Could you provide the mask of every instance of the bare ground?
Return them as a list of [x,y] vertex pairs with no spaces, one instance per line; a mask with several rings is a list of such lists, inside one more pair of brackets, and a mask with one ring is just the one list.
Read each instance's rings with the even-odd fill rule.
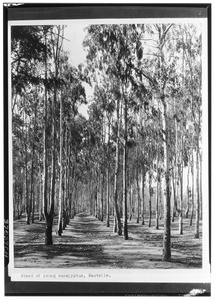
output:
[[47,246],[44,243],[45,221],[40,222],[36,220],[34,224],[26,225],[24,219],[14,221],[14,245],[15,267],[31,268],[118,268],[165,269],[174,268],[178,269],[191,268],[201,268],[202,262],[202,239],[200,233],[200,239],[194,239],[194,225],[189,227],[189,220],[184,218],[184,235],[178,235],[178,220],[172,223],[171,234],[171,241],[172,257],[171,262],[162,262],[162,250],[163,226],[161,221],[160,229],[155,229],[154,221],[149,229],[147,221],[145,225],[137,224],[135,219],[128,221],[129,239],[125,240],[112,231],[113,225],[113,219],[111,219],[110,228],[106,227],[106,222],[99,221],[95,218],[84,213],[80,213],[72,219],[63,232],[62,236],[58,237],[56,233],[57,219],[54,220],[53,233],[53,245]]

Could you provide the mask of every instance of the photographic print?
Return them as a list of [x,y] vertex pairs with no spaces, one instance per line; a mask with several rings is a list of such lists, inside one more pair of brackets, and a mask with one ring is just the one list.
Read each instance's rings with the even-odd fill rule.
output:
[[13,281],[48,281],[149,282],[202,281],[202,275],[207,280],[209,272],[208,191],[208,137],[207,58],[207,18],[170,19],[106,19],[18,21],[9,21],[8,34],[9,85],[10,179],[10,252],[9,275]]

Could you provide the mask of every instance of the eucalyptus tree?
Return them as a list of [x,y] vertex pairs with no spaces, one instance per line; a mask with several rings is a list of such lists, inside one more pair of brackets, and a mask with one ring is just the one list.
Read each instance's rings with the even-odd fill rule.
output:
[[[49,245],[53,243],[52,236],[52,229],[54,214],[54,208],[56,191],[55,187],[56,181],[56,135],[57,137],[56,123],[57,109],[56,109],[58,97],[59,81],[60,61],[60,57],[62,49],[63,40],[63,36],[64,26],[57,26],[50,29],[44,25],[44,33],[45,45],[49,44],[51,49],[51,53],[52,55],[51,60],[48,60],[47,51],[45,51],[45,58],[44,67],[45,71],[44,80],[44,120],[43,159],[43,192],[44,214],[46,222],[45,240],[45,244]],[[49,204],[48,197],[48,166],[49,162],[48,157],[49,145],[50,143],[50,147],[51,161],[50,202]],[[48,135],[48,120],[52,121],[51,122],[51,139]],[[51,63],[53,63],[53,68],[51,64]]]
[[[171,48],[170,43],[171,37],[170,35],[172,24],[152,24],[144,26],[145,34],[142,39],[140,46],[142,49],[141,68],[136,72],[141,75],[143,81],[154,91],[155,95],[154,97],[157,101],[157,107],[161,112],[162,126],[161,130],[162,134],[164,154],[165,184],[166,195],[164,205],[164,224],[163,247],[163,260],[167,261],[171,259],[170,235],[170,153],[169,130],[170,130],[169,123],[169,108],[168,89],[171,84],[171,79],[176,75],[172,70],[175,63],[175,58],[171,54],[174,52]],[[147,67],[153,62],[154,67],[151,73],[147,72]],[[147,40],[153,41],[153,45],[148,43]]]
[[[202,80],[202,74],[201,67],[202,63],[201,59],[202,43],[201,27],[193,25],[186,25],[182,26],[179,26],[179,34],[180,38],[177,43],[178,48],[182,50],[184,54],[185,68],[184,72],[186,76],[185,75],[184,81],[184,85],[186,92],[187,101],[189,101],[189,112],[190,116],[189,121],[190,121],[189,126],[191,135],[190,140],[192,143],[192,179],[192,186],[194,186],[194,173],[196,173],[196,212],[195,233],[195,237],[198,238],[199,236],[199,211],[200,207],[199,203],[200,195],[200,184],[199,178],[200,168],[199,161],[201,145],[201,137],[202,99],[202,88],[201,84]],[[194,194],[194,190],[192,187],[192,202],[191,223],[192,225]],[[196,165],[196,172],[194,172],[194,162]]]
[[[104,69],[108,76],[116,79],[119,86],[119,93],[120,103],[122,103],[123,113],[123,187],[123,233],[126,240],[128,238],[127,221],[127,147],[128,131],[127,133],[129,109],[131,98],[131,92],[136,86],[135,80],[133,79],[134,63],[136,59],[135,53],[139,43],[138,36],[138,27],[135,25],[93,25],[88,28],[88,36],[85,42],[85,45],[91,45],[91,51],[89,55],[92,62],[93,58],[98,61],[98,68],[102,68],[104,61],[108,67]],[[138,55],[141,56],[140,52],[138,48]]]
[[[17,124],[16,120],[18,115],[20,120],[23,120],[22,133],[19,137],[22,141],[20,150],[25,167],[25,184],[23,184],[22,195],[25,199],[26,209],[26,221],[29,225],[32,211],[34,212],[34,181],[36,164],[35,160],[37,156],[40,156],[38,152],[40,147],[38,138],[41,134],[41,129],[39,125],[41,119],[42,109],[41,111],[42,96],[41,92],[42,86],[42,70],[41,66],[44,61],[44,53],[46,50],[48,57],[50,54],[50,49],[48,45],[45,45],[42,26],[11,26],[11,60],[12,82],[12,105],[13,131]],[[14,157],[17,157],[17,153],[14,153]],[[30,177],[29,174],[29,167],[31,170]],[[34,221],[34,215],[32,215],[32,221]],[[14,135],[14,139],[17,139],[16,135]]]
[[[26,88],[29,84],[36,85],[38,84],[40,79],[40,74],[34,72],[36,66],[40,63],[44,63],[44,56],[45,50],[49,56],[50,54],[50,49],[49,45],[45,45],[44,41],[43,30],[43,26],[11,26],[11,61],[12,83],[12,114],[19,98],[18,96],[22,95]],[[47,26],[50,28],[52,26]]]
[[60,92],[59,103],[57,107],[57,117],[58,115],[60,120],[59,129],[59,137],[57,141],[59,144],[59,157],[58,159],[60,171],[59,178],[59,198],[58,221],[58,234],[61,235],[63,228],[64,230],[69,221],[69,217],[71,213],[71,189],[73,188],[70,183],[71,169],[73,170],[72,175],[74,178],[74,166],[71,166],[72,154],[77,153],[78,142],[80,144],[79,136],[76,135],[77,130],[74,130],[74,126],[77,120],[78,108],[79,105],[86,102],[85,90],[82,84],[82,70],[81,65],[79,68],[75,68],[70,65],[68,61],[68,57],[66,53],[62,52],[59,58],[60,62],[60,77],[59,88]]

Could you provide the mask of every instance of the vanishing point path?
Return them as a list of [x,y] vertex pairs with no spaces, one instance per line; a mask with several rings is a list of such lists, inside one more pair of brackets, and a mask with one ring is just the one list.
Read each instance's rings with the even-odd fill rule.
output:
[[[111,218],[110,227],[106,227],[106,221],[102,222],[91,216],[84,213],[80,213],[70,220],[69,224],[63,232],[62,236],[58,237],[56,233],[57,225],[57,217],[54,221],[53,232],[53,245],[48,246],[44,245],[44,238],[45,222],[40,222],[36,220],[34,224],[26,225],[24,219],[14,221],[14,238],[15,244],[14,248],[15,258],[15,267],[34,268],[143,268],[196,268],[201,267],[200,262],[202,257],[196,257],[194,252],[190,249],[196,249],[200,241],[193,239],[187,241],[188,235],[179,238],[177,234],[173,234],[172,262],[162,262],[162,229],[156,230],[154,226],[150,228],[146,225],[136,224],[136,220],[129,221],[129,239],[126,241],[120,236],[113,232],[113,220]],[[186,242],[186,248],[182,246]],[[191,248],[191,241],[193,246]]]

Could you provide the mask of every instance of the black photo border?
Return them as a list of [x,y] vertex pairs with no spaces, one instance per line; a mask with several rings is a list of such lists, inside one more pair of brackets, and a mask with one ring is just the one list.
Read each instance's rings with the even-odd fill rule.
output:
[[8,241],[9,207],[9,174],[8,165],[9,161],[8,132],[8,36],[8,21],[37,20],[81,19],[128,18],[207,18],[208,22],[208,99],[208,155],[209,165],[208,169],[209,181],[209,258],[211,264],[211,4],[108,4],[81,4],[31,3],[26,3],[17,5],[12,3],[10,4],[3,4],[3,53],[4,57],[3,68],[3,79],[4,107],[3,111],[4,117],[4,197],[5,259],[4,263],[5,275],[5,296],[133,296],[182,296],[188,293],[194,288],[203,289],[207,290],[204,296],[210,296],[211,288],[211,282],[204,282],[204,277],[202,283],[140,283],[130,283],[116,282],[110,283],[104,282],[100,283],[92,282],[83,283],[79,282],[12,282],[8,274],[9,253],[8,250],[9,245]]

